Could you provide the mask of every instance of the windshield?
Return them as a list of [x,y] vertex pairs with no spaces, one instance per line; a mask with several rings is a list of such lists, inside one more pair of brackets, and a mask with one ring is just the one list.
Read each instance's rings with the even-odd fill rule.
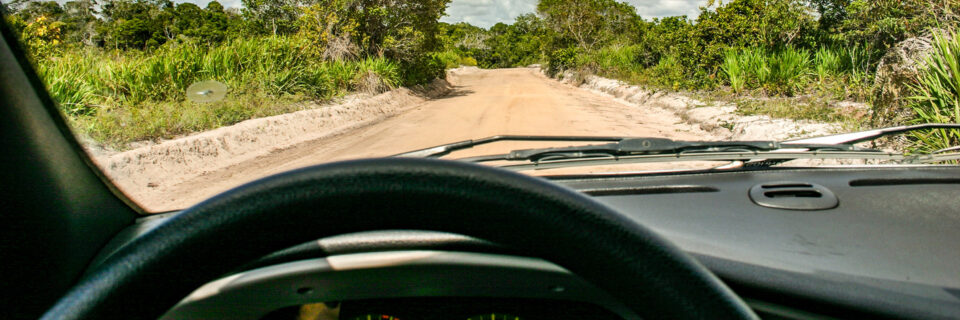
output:
[[835,165],[953,165],[960,136],[955,126],[925,127],[857,140],[807,138],[904,125],[957,123],[960,118],[960,38],[957,31],[960,2],[917,0],[679,0],[675,1],[553,0],[508,1],[438,0],[231,0],[227,1],[135,0],[3,0],[4,24],[13,31],[62,114],[93,159],[120,190],[150,213],[177,210],[252,180],[296,168],[342,160],[391,156],[428,157],[476,162],[537,175],[570,175]]

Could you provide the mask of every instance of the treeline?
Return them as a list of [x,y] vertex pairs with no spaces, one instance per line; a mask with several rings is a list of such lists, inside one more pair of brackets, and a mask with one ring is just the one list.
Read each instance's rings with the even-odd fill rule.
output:
[[347,57],[374,54],[402,60],[437,48],[437,21],[443,14],[449,0],[428,0],[408,1],[386,0],[242,0],[244,8],[224,8],[218,1],[210,1],[204,9],[192,3],[175,3],[169,0],[75,0],[62,4],[52,1],[15,0],[4,5],[7,21],[22,38],[35,52],[44,53],[44,46],[56,49],[78,45],[116,49],[152,50],[167,44],[190,42],[214,44],[233,39],[259,36],[304,35],[315,40],[319,50],[332,49],[334,55]]
[[40,58],[85,48],[94,48],[121,51],[137,50],[149,53],[182,45],[218,46],[239,39],[263,37],[297,37],[310,41],[303,51],[327,61],[353,61],[369,58],[385,58],[399,63],[405,84],[417,84],[442,75],[443,63],[435,52],[442,46],[438,38],[438,19],[443,15],[449,0],[243,0],[244,9],[225,9],[218,1],[210,1],[204,9],[192,3],[175,3],[169,0],[81,0],[67,1],[62,5],[54,1],[15,0],[4,5],[7,21],[35,57]]
[[[578,67],[592,68],[599,72],[618,73],[642,82],[687,89],[706,89],[731,84],[725,68],[745,66],[736,56],[761,55],[774,64],[765,67],[775,74],[779,69],[794,69],[793,61],[812,67],[815,59],[824,59],[827,65],[819,71],[822,77],[829,71],[872,73],[884,53],[895,44],[907,38],[926,34],[932,28],[950,28],[960,22],[960,2],[919,0],[757,0],[709,1],[695,20],[684,16],[642,19],[631,5],[613,0],[541,0],[537,7],[537,13],[519,16],[513,24],[498,24],[487,30],[463,24],[445,26],[456,44],[454,48],[459,52],[476,58],[482,67],[508,67],[546,62],[551,72]],[[747,88],[763,88],[774,93],[793,93],[792,83],[743,83]],[[784,70],[778,73],[788,78],[792,70]],[[740,87],[739,80],[734,78],[735,85]]]
[[[5,20],[21,37],[51,95],[81,134],[100,143],[122,148],[129,142],[169,137],[231,124],[244,120],[299,110],[303,101],[327,99],[356,91],[375,93],[403,85],[423,84],[444,75],[445,62],[438,21],[450,0],[243,0],[244,9],[226,9],[214,0],[203,9],[191,3],[174,3],[168,0],[74,0],[61,5],[54,1],[21,1],[4,3]],[[187,100],[184,92],[190,84],[202,80],[216,80],[226,84],[231,91],[226,100],[198,105]]]
[[[895,125],[911,123],[960,121],[960,41],[954,32],[960,23],[960,1],[898,0],[709,0],[695,20],[684,16],[644,19],[628,4],[611,0],[539,0],[536,13],[519,16],[513,24],[498,24],[487,30],[464,24],[442,25],[448,50],[476,59],[481,67],[491,68],[522,66],[541,62],[550,74],[562,75],[561,71],[572,70],[579,75],[597,74],[647,86],[672,90],[705,90],[749,102],[749,113],[852,123],[854,127]],[[945,147],[960,143],[960,131],[938,131],[926,136],[915,136],[925,150],[935,145]],[[836,100],[853,100],[871,104],[870,118],[829,107]],[[884,58],[899,43],[916,36],[925,39],[896,50],[901,55]],[[802,95],[804,102],[774,102],[764,107],[762,102]],[[887,65],[878,70],[882,59]],[[764,99],[738,98],[758,96]]]

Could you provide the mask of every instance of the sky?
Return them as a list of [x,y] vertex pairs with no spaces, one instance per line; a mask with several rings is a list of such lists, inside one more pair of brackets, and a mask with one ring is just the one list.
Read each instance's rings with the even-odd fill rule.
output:
[[[453,0],[448,7],[446,16],[439,20],[445,22],[466,22],[480,27],[487,28],[499,22],[512,23],[515,17],[527,13],[535,12],[537,0]],[[699,13],[699,7],[706,4],[707,0],[626,0],[624,1],[634,6],[641,17],[645,19],[660,17],[684,15],[694,19]]]
[[[531,13],[535,11],[537,0],[452,0],[447,9],[447,15],[440,19],[444,22],[466,22],[480,27],[487,28],[499,22],[512,23],[515,17],[527,13]],[[685,15],[694,19],[699,13],[699,6],[705,5],[708,0],[624,0],[636,8],[639,15],[645,19],[670,16]],[[241,0],[217,0],[226,7],[241,7]],[[211,0],[173,0],[178,3],[189,2],[204,7]],[[58,2],[65,2],[68,0],[58,0]]]

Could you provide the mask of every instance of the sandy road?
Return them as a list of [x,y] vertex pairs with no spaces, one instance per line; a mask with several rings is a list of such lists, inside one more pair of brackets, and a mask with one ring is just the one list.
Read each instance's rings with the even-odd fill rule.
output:
[[[678,139],[704,139],[704,133],[685,124],[671,112],[655,108],[641,108],[624,104],[614,99],[561,83],[541,75],[537,69],[520,68],[492,70],[470,70],[456,75],[451,81],[456,88],[446,96],[428,101],[406,112],[371,125],[345,132],[333,137],[310,141],[223,169],[209,172],[189,180],[167,185],[161,192],[149,195],[131,195],[150,211],[172,210],[185,207],[245,182],[283,171],[331,161],[390,155],[456,141],[506,134],[553,135],[654,136]],[[495,144],[459,152],[450,156],[454,157],[502,152],[517,148],[535,146],[528,143],[507,142]]]

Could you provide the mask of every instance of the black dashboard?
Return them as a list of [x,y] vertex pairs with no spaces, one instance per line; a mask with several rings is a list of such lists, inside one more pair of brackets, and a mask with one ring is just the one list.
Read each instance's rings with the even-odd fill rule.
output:
[[[810,318],[823,317],[856,318],[956,318],[960,313],[960,182],[960,170],[954,167],[864,168],[793,169],[622,176],[577,176],[547,177],[555,182],[590,195],[673,241],[720,277],[764,318]],[[455,305],[470,312],[498,309],[481,306],[495,306],[522,320],[547,314],[532,307],[539,305],[567,306],[586,305],[621,316],[629,316],[614,300],[553,264],[495,244],[454,234],[399,230],[346,235],[322,239],[274,253],[200,289],[168,313],[167,318],[207,318],[215,314],[223,316],[225,305],[239,315],[258,317],[321,301],[359,307],[358,301],[377,301],[384,305],[401,300],[394,312],[404,311],[398,306]],[[146,217],[114,239],[97,260],[101,260],[117,248],[175,213]],[[836,204],[809,206],[805,202],[820,202],[833,196]],[[356,307],[359,316],[374,311]],[[529,309],[503,307],[512,304]],[[443,310],[435,306],[424,310]]]

